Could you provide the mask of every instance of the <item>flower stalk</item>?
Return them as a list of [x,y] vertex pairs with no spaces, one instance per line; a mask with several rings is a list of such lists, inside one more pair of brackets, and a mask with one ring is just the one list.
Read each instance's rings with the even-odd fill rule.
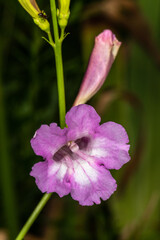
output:
[[[62,42],[64,38],[64,29],[61,30],[61,36],[59,37],[58,25],[57,21],[55,0],[50,0],[51,11],[53,23],[54,36],[55,42],[54,44],[50,30],[50,27],[46,29],[47,35],[48,33],[49,42],[53,48],[54,49],[56,66],[57,78],[58,91],[59,101],[59,108],[60,124],[61,128],[65,128],[65,115],[66,111],[65,104],[65,96],[64,79],[63,72],[62,51]],[[52,194],[52,193],[46,194],[48,193],[44,194],[42,198],[22,229],[18,235],[16,239],[17,240],[22,240],[36,219],[50,198]],[[35,0],[18,0],[21,4],[29,14],[33,17],[34,21],[41,29],[45,31],[46,30],[42,29],[42,25],[39,25],[39,17],[41,18],[38,14],[40,10]],[[43,22],[48,22],[45,18],[41,20],[45,21]],[[25,4],[27,2],[29,5]]]
[[55,0],[50,0],[51,9],[53,26],[55,43],[54,48],[55,58],[56,66],[57,78],[58,92],[59,104],[59,108],[60,114],[59,112],[60,120],[60,124],[61,128],[64,128],[65,126],[65,115],[66,111],[65,102],[65,96],[64,79],[63,70],[62,51],[62,44],[64,31],[61,32],[61,36],[59,39],[58,22],[57,24],[56,7]]
[[42,198],[35,209],[34,210],[26,223],[23,227],[22,229],[18,235],[16,239],[17,240],[22,240],[34,222],[40,213],[43,208],[46,204],[47,202],[50,198],[52,194],[51,193],[49,194],[44,194]]

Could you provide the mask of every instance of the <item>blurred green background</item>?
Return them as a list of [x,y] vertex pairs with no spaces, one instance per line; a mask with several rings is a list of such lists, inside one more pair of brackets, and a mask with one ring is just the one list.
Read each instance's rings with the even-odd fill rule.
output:
[[[118,185],[118,191],[108,200],[100,205],[89,207],[82,207],[69,196],[61,198],[54,194],[30,230],[25,239],[66,240],[132,240],[160,240],[160,159],[159,155],[160,115],[160,34],[160,0],[107,0],[103,1],[79,0],[71,0],[71,14],[67,30],[70,34],[66,38],[63,45],[63,54],[66,91],[67,111],[72,105],[82,80],[93,45],[95,36],[103,30],[109,28],[115,33],[118,39],[122,41],[122,46],[104,85],[97,95],[90,102],[102,116],[102,122],[110,120],[122,124],[127,130],[130,140],[132,161],[118,171],[112,171],[112,175],[116,178]],[[30,141],[35,131],[41,124],[59,121],[58,112],[56,74],[53,51],[47,43],[41,37],[45,35],[33,23],[32,19],[24,10],[16,0],[0,0],[0,7],[0,90],[0,240],[13,239],[23,225],[38,202],[42,195],[36,186],[33,178],[28,175],[33,164],[41,159],[34,154],[30,145]],[[49,1],[38,0],[38,5],[47,13],[50,21]]]

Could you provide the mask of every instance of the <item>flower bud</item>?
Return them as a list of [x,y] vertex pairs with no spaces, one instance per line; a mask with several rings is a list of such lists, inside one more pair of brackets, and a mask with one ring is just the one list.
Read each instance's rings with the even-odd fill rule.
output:
[[38,6],[35,0],[18,0],[19,2],[26,11],[32,16],[34,23],[40,27],[43,31],[48,32],[50,28],[50,25],[46,18],[47,18],[45,13],[43,12],[45,11],[41,11]]
[[58,21],[59,25],[61,28],[65,28],[67,26],[68,20],[70,13],[69,7],[70,5],[70,0],[60,0],[58,1],[59,9],[57,11]]
[[88,67],[83,80],[78,94],[75,100],[74,105],[74,106],[85,103],[94,95],[96,94],[103,84],[107,76],[116,56],[118,52],[121,42],[118,41],[113,33],[109,30],[105,30],[95,38],[95,43],[89,62]]

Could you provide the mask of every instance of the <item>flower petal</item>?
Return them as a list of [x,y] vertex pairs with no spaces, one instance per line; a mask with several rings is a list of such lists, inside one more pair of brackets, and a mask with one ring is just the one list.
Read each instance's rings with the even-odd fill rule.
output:
[[56,192],[60,197],[64,197],[62,196],[69,194],[71,186],[69,180],[67,171],[67,167],[64,162],[56,162],[52,160],[49,161],[39,162],[32,167],[32,170],[30,174],[31,176],[35,177],[37,186],[43,193],[45,192],[49,193],[52,192]]
[[46,159],[51,159],[55,152],[64,145],[65,145],[66,141],[66,129],[61,129],[54,123],[53,123],[49,125],[51,126],[46,125],[42,125],[36,132],[34,136],[31,140],[31,145],[36,155],[39,155]]
[[123,164],[127,163],[130,159],[128,152],[130,146],[127,144],[129,140],[128,141],[128,136],[124,128],[119,124],[112,122],[108,122],[103,124],[97,129],[97,132],[94,139],[94,140],[91,141],[90,145],[90,152],[87,153],[92,156],[93,156],[97,159],[97,163],[102,164],[108,169],[117,169],[117,170],[121,168]]
[[98,128],[98,132],[104,135],[105,136],[107,136],[107,138],[118,143],[123,144],[128,143],[129,141],[128,136],[126,131],[123,127],[123,126],[114,122],[109,121],[111,122],[107,122],[103,124]]
[[99,166],[93,163],[92,164],[85,161],[78,160],[80,161],[76,162],[77,166],[75,168],[75,173],[72,178],[71,181],[72,187],[71,191],[71,195],[73,199],[78,201],[82,205],[87,205],[89,206],[95,204],[93,203],[100,204],[101,201],[100,198],[104,199],[102,200],[107,200],[113,193],[116,189],[117,185],[116,186],[116,182],[108,170],[106,170],[103,166]]
[[66,115],[66,123],[68,126],[68,131],[67,135],[68,141],[72,140],[76,140],[76,139],[81,137],[82,136],[86,136],[91,134],[95,132],[95,130],[99,125],[99,123],[101,119],[99,115],[97,113],[94,108],[89,105],[85,104],[83,104],[71,108],[69,112]]
[[52,160],[41,162],[34,165],[30,174],[31,176],[35,177],[38,188],[43,192],[51,193],[49,192],[55,192],[61,197],[70,193],[73,199],[77,200],[82,205],[87,205],[100,204],[101,200],[99,199],[107,200],[112,194],[116,189],[117,186],[115,181],[108,170],[103,167],[105,166],[99,166],[93,161],[94,159],[84,154],[78,153],[78,155],[75,154],[75,160],[72,159],[72,163],[69,167],[69,164],[63,160],[57,162]]

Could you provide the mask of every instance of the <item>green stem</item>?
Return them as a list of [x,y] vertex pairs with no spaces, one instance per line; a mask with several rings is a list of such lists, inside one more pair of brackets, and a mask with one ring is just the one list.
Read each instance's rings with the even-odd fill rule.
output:
[[[65,95],[64,80],[63,71],[62,52],[62,43],[64,34],[64,30],[62,29],[60,39],[59,36],[58,27],[56,13],[56,7],[55,0],[50,0],[51,9],[53,24],[55,43],[54,43],[50,32],[48,32],[48,37],[51,44],[54,50],[55,55],[56,69],[57,74],[58,94],[59,100],[60,124],[61,128],[65,128],[65,112],[66,114],[65,105]],[[44,195],[35,209],[22,229],[16,239],[17,240],[22,240],[34,222],[49,199],[51,197],[52,193],[48,194],[44,194]]]
[[61,34],[60,41],[62,42],[64,38],[64,34],[65,28],[61,28]]
[[56,69],[57,75],[58,94],[59,102],[59,108],[60,124],[61,128],[64,128],[65,126],[65,115],[66,111],[65,102],[65,95],[64,80],[63,71],[62,52],[62,36],[59,40],[59,35],[57,19],[56,12],[56,7],[55,0],[50,0],[51,9],[53,25],[54,34],[55,42],[54,50],[55,54]]
[[40,213],[43,208],[46,204],[50,197],[51,197],[52,193],[48,193],[50,194],[44,194],[42,198],[35,209],[34,210],[33,212],[26,223],[23,227],[19,234],[18,235],[16,239],[16,240],[20,240],[24,238],[24,237],[28,231],[29,229],[32,225]]
[[47,33],[48,35],[50,45],[54,48],[55,46],[55,44],[52,38],[51,32],[50,31]]

